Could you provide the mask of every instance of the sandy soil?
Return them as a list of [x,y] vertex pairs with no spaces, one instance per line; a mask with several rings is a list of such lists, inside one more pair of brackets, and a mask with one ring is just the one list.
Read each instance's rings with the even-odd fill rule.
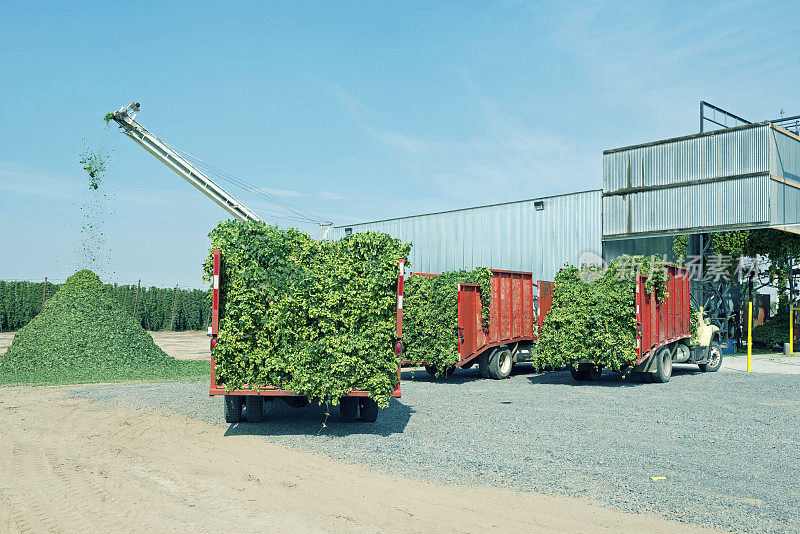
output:
[[399,479],[311,454],[283,448],[253,436],[226,436],[224,430],[184,418],[103,406],[69,396],[64,388],[0,388],[0,506],[0,531],[175,531],[206,530],[211,523],[226,531],[285,530],[291,532],[502,532],[703,532],[700,528],[653,517],[606,510],[588,501],[518,493],[493,488],[453,487]]
[[155,343],[170,356],[177,359],[188,360],[210,360],[211,356],[210,351],[210,340],[205,331],[172,332],[166,331],[164,332],[149,332]]
[[15,333],[16,332],[4,332],[0,334],[0,355],[4,354],[12,343]]

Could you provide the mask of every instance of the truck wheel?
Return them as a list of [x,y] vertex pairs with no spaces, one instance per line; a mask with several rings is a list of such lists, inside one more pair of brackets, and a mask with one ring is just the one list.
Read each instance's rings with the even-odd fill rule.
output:
[[285,396],[281,399],[289,406],[293,408],[301,408],[307,406],[309,402],[308,398],[304,396]]
[[670,380],[672,372],[672,353],[668,347],[663,347],[656,355],[657,372],[652,375],[655,383],[666,383]]
[[224,414],[226,423],[238,423],[241,421],[242,401],[241,396],[235,395],[224,395]]
[[264,400],[261,396],[255,395],[247,395],[245,398],[245,418],[248,423],[261,423],[264,419]]
[[355,421],[358,416],[358,411],[359,405],[358,398],[354,397],[341,397],[339,406],[340,410],[340,415],[343,421],[349,423]]
[[585,381],[587,377],[586,375],[586,371],[585,370],[575,369],[576,368],[570,366],[570,371],[574,380],[579,381]]
[[361,420],[365,422],[374,423],[377,419],[379,407],[376,401],[370,397],[363,397],[359,399],[360,416]]
[[478,357],[478,361],[479,373],[481,377],[486,378],[490,378],[488,367],[488,363],[489,355],[486,351]]
[[437,369],[436,366],[432,365],[424,365],[425,369],[428,374],[434,377],[436,376]]
[[488,365],[488,370],[491,377],[495,379],[504,379],[510,376],[513,366],[513,361],[511,351],[507,348],[502,346],[493,350],[489,356]]
[[590,381],[597,381],[601,378],[602,374],[602,366],[592,365],[594,364],[589,364],[586,369],[585,374],[586,378]]
[[721,366],[723,356],[722,355],[721,346],[716,342],[711,341],[709,352],[708,363],[698,364],[698,366],[702,372],[717,372]]

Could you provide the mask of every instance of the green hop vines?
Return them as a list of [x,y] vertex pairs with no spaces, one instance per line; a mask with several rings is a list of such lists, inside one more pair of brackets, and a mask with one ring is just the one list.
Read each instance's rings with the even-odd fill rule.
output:
[[488,328],[489,322],[489,305],[491,298],[491,272],[486,266],[468,271],[462,270],[449,272],[433,277],[412,275],[406,278],[404,292],[404,315],[403,320],[405,357],[416,364],[431,364],[436,367],[437,375],[442,375],[453,365],[458,362],[458,283],[471,283],[480,285],[484,326]]
[[636,273],[649,276],[644,286],[647,292],[654,293],[658,301],[663,301],[668,295],[666,284],[668,277],[658,257],[622,256],[611,263],[606,270],[588,269],[581,270],[572,266],[567,266],[558,273],[555,279],[552,308],[545,317],[534,365],[539,370],[549,367],[558,368],[568,366],[577,367],[580,360],[590,360],[616,372],[636,360],[636,338],[635,283]]
[[[218,342],[214,352],[218,379],[228,389],[273,385],[324,402],[338,403],[339,398],[354,389],[368,390],[383,408],[398,381],[395,326],[398,259],[409,255],[410,246],[385,234],[372,232],[352,235],[336,242],[320,242],[295,229],[284,230],[258,222],[227,221],[219,224],[210,234],[213,249],[221,249],[224,269],[221,279],[221,316]],[[210,254],[205,264],[206,278],[210,279],[213,263]]]

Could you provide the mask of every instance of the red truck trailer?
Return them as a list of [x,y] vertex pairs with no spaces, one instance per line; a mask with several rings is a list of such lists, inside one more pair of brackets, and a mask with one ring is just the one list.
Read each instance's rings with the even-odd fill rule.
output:
[[[534,302],[532,273],[506,270],[491,269],[491,293],[489,326],[483,324],[480,285],[464,283],[458,285],[458,362],[452,367],[468,368],[478,363],[481,376],[488,378],[502,379],[510,376],[514,363],[531,360],[534,356],[533,345],[538,338]],[[426,370],[434,376],[437,370],[432,365],[425,365]],[[414,276],[439,276],[427,273],[414,273]]]
[[[267,403],[280,399],[290,406],[298,408],[306,406],[309,402],[307,398],[294,392],[273,386],[228,390],[222,385],[217,383],[215,367],[214,350],[217,340],[220,316],[220,277],[224,275],[220,250],[213,250],[212,303],[212,320],[209,332],[211,339],[211,359],[210,396],[223,395],[225,420],[229,423],[239,423],[242,419],[242,407],[244,406],[244,419],[248,422],[262,422],[266,411]],[[370,395],[369,391],[353,390],[339,400],[340,414],[345,423],[354,421],[360,416],[361,420],[367,422],[375,422],[379,411],[377,403]],[[397,288],[396,332],[397,342],[395,349],[399,363],[402,352],[402,302],[405,259],[400,259]],[[390,396],[399,398],[401,394],[400,385],[400,367],[398,362],[398,380]]]
[[514,363],[533,359],[532,345],[537,338],[536,319],[534,311],[533,282],[532,273],[492,269],[491,282],[490,318],[488,328],[483,325],[480,285],[474,284],[458,284],[458,346],[459,362],[455,365],[462,368],[471,367],[477,361],[480,374],[485,378],[503,379],[510,376]]
[[538,295],[537,300],[537,321],[539,333],[541,333],[545,316],[546,316],[552,306],[554,286],[554,282],[548,281],[537,281],[537,291]]
[[[631,367],[633,372],[637,372],[643,382],[669,382],[673,363],[696,363],[702,371],[716,371],[721,367],[722,355],[718,328],[700,320],[697,339],[693,344],[691,338],[691,315],[689,277],[687,268],[666,265],[668,277],[667,288],[668,296],[659,303],[653,293],[648,293],[645,288],[647,276],[640,274],[636,276],[633,304],[636,308],[636,326],[637,356]],[[577,380],[599,380],[603,369],[590,360],[582,360],[576,369],[571,367],[572,376]],[[552,303],[552,297],[544,308],[540,297],[539,325],[543,325],[544,318]]]

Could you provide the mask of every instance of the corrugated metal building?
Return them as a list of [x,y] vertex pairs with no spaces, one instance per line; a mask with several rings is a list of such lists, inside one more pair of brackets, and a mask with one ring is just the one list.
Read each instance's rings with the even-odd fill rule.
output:
[[[500,269],[531,271],[536,279],[551,280],[564,264],[592,263],[592,257],[609,261],[623,254],[672,255],[672,235],[767,227],[777,227],[800,234],[800,137],[771,123],[759,123],[605,151],[603,155],[603,189],[536,199],[336,227],[330,236],[335,239],[350,232],[381,231],[414,243],[410,259],[416,272],[437,272],[482,266]],[[700,251],[700,237],[692,236],[689,245],[690,254]]]
[[[800,219],[800,136],[768,123],[758,123],[733,128],[605,151],[603,157],[603,241],[626,238],[786,225],[795,225]],[[788,231],[800,231],[794,226],[788,226]]]
[[414,271],[436,273],[463,268],[485,266],[500,269],[531,271],[535,280],[552,280],[559,268],[566,263],[578,264],[582,256],[599,258],[602,252],[601,238],[600,189],[578,193],[407,217],[336,227],[331,237],[337,239],[351,232],[379,231],[413,243],[410,259]]

